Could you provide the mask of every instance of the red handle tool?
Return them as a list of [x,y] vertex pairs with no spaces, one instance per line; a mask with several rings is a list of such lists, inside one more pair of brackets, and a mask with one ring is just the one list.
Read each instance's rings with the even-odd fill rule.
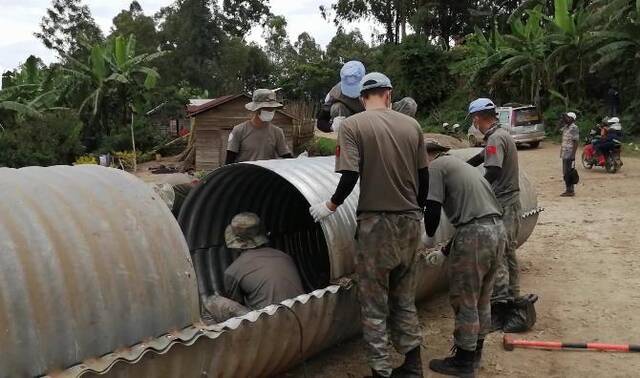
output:
[[505,335],[503,339],[503,348],[508,351],[513,351],[516,347],[521,348],[529,348],[551,350],[574,349],[580,349],[596,351],[623,352],[640,352],[640,345],[626,344],[587,343],[568,343],[552,341],[533,341],[513,339]]

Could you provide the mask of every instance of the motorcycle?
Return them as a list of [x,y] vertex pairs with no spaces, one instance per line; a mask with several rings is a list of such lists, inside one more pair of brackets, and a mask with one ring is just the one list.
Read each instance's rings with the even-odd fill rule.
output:
[[616,173],[623,165],[621,158],[622,146],[622,142],[616,139],[612,139],[613,147],[607,154],[602,154],[595,148],[594,143],[598,144],[600,137],[591,135],[585,139],[585,146],[582,155],[582,163],[585,169],[591,169],[594,167],[604,167],[608,173]]

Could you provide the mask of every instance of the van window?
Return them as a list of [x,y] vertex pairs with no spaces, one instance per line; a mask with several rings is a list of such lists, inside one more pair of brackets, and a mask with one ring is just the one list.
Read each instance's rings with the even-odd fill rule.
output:
[[509,127],[510,125],[510,123],[509,116],[511,112],[510,110],[505,110],[507,111],[499,111],[498,116],[500,125],[504,127]]
[[516,126],[528,126],[535,125],[541,123],[540,116],[536,108],[529,108],[525,109],[520,109],[515,111],[516,117]]

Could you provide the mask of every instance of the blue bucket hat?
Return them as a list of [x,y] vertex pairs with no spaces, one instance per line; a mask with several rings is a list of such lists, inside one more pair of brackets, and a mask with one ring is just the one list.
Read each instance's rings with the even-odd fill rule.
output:
[[485,98],[480,98],[470,103],[468,111],[468,116],[470,116],[474,114],[475,113],[488,110],[494,110],[497,108],[493,101],[491,99]]
[[360,83],[366,72],[365,66],[361,62],[353,60],[355,61],[350,61],[344,64],[340,72],[341,81],[340,84],[342,94],[350,98],[358,98],[360,94]]

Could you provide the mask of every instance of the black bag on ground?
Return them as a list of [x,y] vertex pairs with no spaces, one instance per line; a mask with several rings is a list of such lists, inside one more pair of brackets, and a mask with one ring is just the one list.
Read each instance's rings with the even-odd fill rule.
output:
[[514,300],[510,309],[508,310],[504,321],[503,332],[508,333],[521,333],[529,330],[536,324],[536,312],[534,304],[538,301],[538,296],[534,294],[528,294]]
[[575,167],[571,169],[568,175],[569,176],[569,180],[568,180],[571,185],[577,185],[579,182],[579,176],[578,172],[575,168]]

